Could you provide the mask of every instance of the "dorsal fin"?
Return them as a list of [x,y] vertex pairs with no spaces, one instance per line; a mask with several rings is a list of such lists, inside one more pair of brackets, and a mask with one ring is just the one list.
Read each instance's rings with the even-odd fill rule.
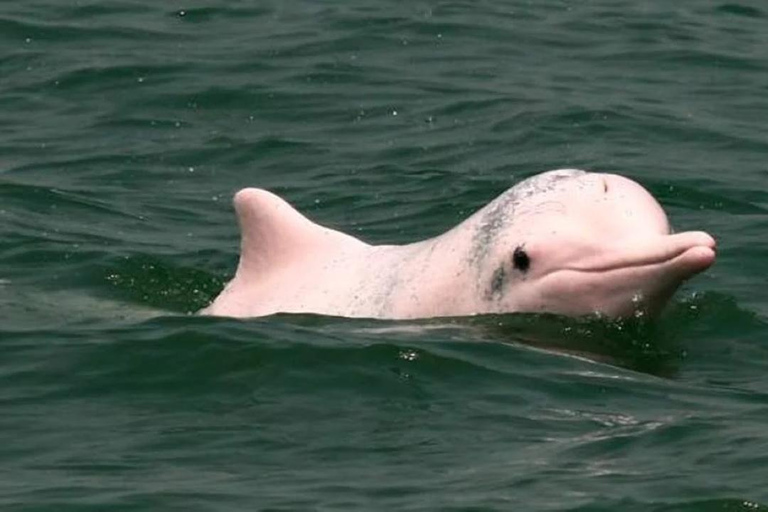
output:
[[303,257],[310,257],[321,249],[336,249],[351,244],[366,245],[358,239],[315,223],[304,216],[282,198],[266,190],[254,188],[247,188],[238,192],[234,198],[234,204],[237,214],[241,232],[241,252],[237,275],[248,278],[274,268],[286,265],[296,261]]

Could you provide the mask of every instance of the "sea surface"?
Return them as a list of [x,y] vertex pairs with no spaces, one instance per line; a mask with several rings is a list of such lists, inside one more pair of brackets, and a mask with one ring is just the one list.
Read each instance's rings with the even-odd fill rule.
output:
[[[326,0],[170,0],[32,0],[0,3],[0,509],[4,511],[659,511],[752,511],[768,507],[768,6],[756,0],[588,0]],[[374,243],[405,243],[442,233],[518,181],[542,171],[566,167],[620,173],[639,181],[660,200],[678,230],[707,230],[718,239],[718,263],[681,289],[660,319],[627,322],[517,315],[397,322],[286,315],[244,321],[196,316],[235,272],[239,235],[230,199],[239,188],[256,185],[277,192],[314,220]]]

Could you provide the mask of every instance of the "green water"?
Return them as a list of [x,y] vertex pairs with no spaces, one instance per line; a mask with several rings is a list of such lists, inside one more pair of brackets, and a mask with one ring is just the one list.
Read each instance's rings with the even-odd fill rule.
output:
[[[759,2],[692,1],[334,1],[39,1],[0,4],[0,508],[13,511],[160,510],[408,510],[749,511],[768,505],[768,307],[765,272],[768,193],[768,8]],[[522,178],[562,166],[621,173],[641,182],[660,199],[678,230],[705,229],[718,239],[718,263],[679,292],[663,317],[648,324],[623,324],[520,315],[401,323],[290,316],[241,321],[190,316],[216,295],[237,264],[238,235],[230,200],[237,189],[254,185],[276,191],[316,220],[376,243],[404,243],[442,232]]]

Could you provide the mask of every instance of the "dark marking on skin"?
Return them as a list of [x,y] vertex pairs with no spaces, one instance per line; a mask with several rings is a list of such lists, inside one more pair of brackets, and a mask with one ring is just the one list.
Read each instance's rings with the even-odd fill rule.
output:
[[532,196],[554,190],[565,180],[569,180],[584,175],[585,171],[569,170],[546,173],[534,176],[519,183],[502,194],[480,211],[481,217],[473,237],[473,246],[470,253],[470,262],[480,271],[488,255],[498,236],[514,219],[514,213],[523,202]]
[[515,200],[515,195],[510,191],[502,195],[487,207],[489,211],[485,211],[473,236],[473,245],[471,251],[471,261],[479,270],[487,256],[498,235],[512,218],[514,209],[513,204]]
[[[505,260],[493,273],[490,280],[490,285],[486,291],[485,296],[486,300],[500,299],[506,292],[505,287],[507,283],[507,279],[508,275]],[[525,250],[523,245],[518,245],[515,249],[511,258],[513,267],[525,275],[530,267],[530,258]]]
[[[481,283],[488,283],[485,270],[486,261],[499,241],[500,235],[515,221],[522,221],[526,218],[516,219],[515,214],[528,199],[536,195],[552,191],[563,185],[567,181],[582,176],[586,172],[575,170],[561,170],[537,175],[522,181],[499,196],[478,213],[480,217],[472,237],[472,244],[468,256],[468,263],[475,269],[478,289],[486,288],[482,295],[488,300],[502,297],[509,277],[506,267],[506,261],[491,274],[490,284],[486,287]],[[512,257],[513,266],[522,272],[526,272],[530,264],[530,257],[519,245]]]
[[506,279],[506,272],[504,265],[500,265],[494,272],[491,278],[490,286],[485,295],[486,300],[492,300],[495,298],[499,298],[504,295],[504,287]]

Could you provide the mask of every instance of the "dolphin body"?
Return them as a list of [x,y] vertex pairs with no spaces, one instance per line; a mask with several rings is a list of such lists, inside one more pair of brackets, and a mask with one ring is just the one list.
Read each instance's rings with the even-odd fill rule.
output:
[[354,237],[310,221],[281,198],[265,190],[250,188],[239,191],[233,199],[241,230],[241,254],[235,277],[201,314],[237,317],[256,317],[279,313],[309,313],[347,317],[405,319],[517,312],[551,313],[572,316],[598,314],[616,318],[658,313],[683,282],[711,266],[715,259],[715,240],[705,232],[693,231],[672,234],[665,212],[651,194],[635,182],[622,176],[567,169],[544,172],[518,183],[451,230],[436,237],[404,245],[370,245]]

